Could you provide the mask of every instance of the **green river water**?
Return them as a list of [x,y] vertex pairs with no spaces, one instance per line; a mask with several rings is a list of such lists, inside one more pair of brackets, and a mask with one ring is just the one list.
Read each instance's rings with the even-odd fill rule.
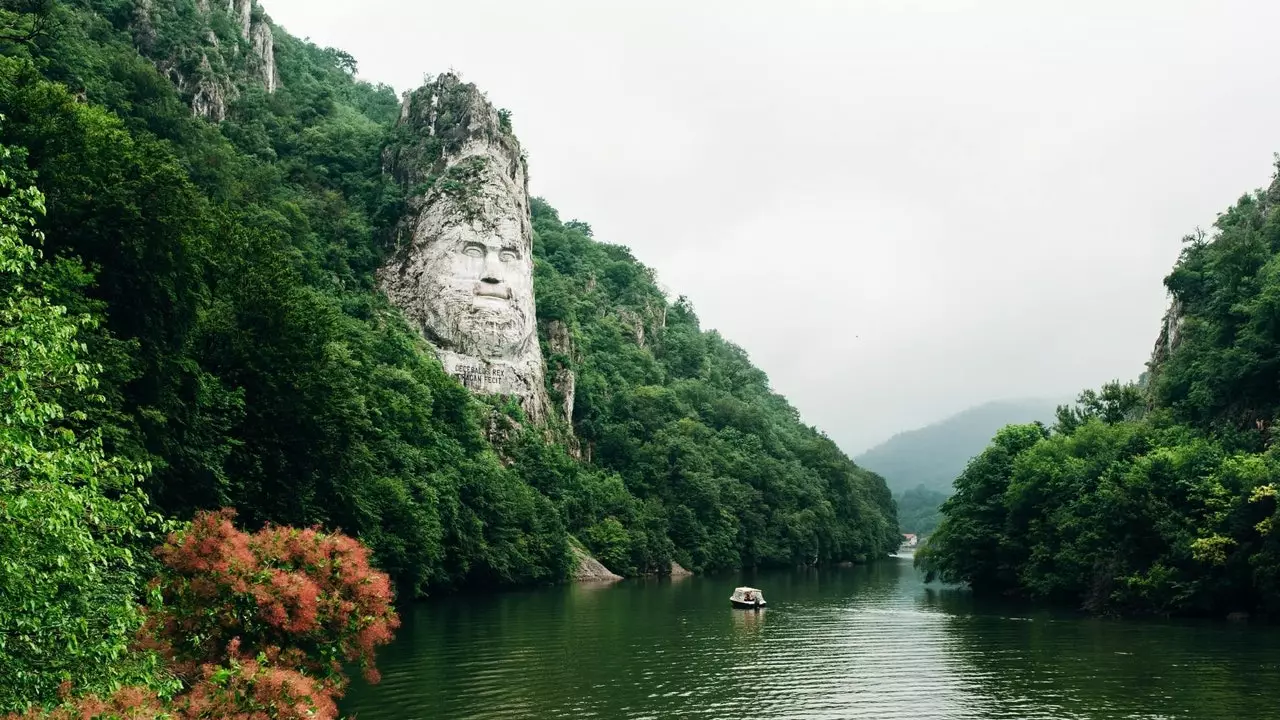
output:
[[[402,611],[403,624],[394,643],[378,653],[383,682],[372,687],[357,680],[342,703],[342,710],[362,720],[533,718],[784,718],[969,719],[1109,718],[1250,720],[1280,717],[1280,628],[1227,622],[1104,620],[980,602],[964,591],[924,584],[905,556],[866,566],[627,581],[605,586],[578,585],[425,602]],[[732,610],[727,597],[739,583],[762,588],[769,605],[761,612]]]

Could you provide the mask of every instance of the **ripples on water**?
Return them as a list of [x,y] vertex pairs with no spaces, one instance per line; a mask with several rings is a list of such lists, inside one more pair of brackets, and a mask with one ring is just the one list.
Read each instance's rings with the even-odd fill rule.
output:
[[[576,586],[424,603],[405,610],[397,642],[378,655],[384,681],[376,686],[354,685],[342,708],[364,720],[431,718],[698,718],[1055,719],[1138,718],[1149,720],[1280,718],[1280,631],[1223,623],[1164,623],[1104,621],[981,605],[963,591],[923,585],[906,557],[867,567],[689,578],[673,581],[629,581],[611,586]],[[761,612],[731,610],[727,596],[739,583],[762,587],[770,606]]]

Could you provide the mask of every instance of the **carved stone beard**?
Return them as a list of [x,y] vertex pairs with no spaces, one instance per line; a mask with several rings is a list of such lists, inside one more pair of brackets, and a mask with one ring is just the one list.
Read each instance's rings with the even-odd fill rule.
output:
[[531,244],[510,193],[499,181],[496,188],[485,187],[487,218],[472,220],[450,198],[441,198],[427,209],[417,229],[423,241],[417,254],[416,276],[421,292],[417,296],[424,333],[440,348],[478,359],[493,361],[520,361],[531,351],[538,356],[532,278]]
[[526,309],[520,298],[506,300],[477,297],[474,283],[466,283],[465,288],[456,283],[441,287],[438,299],[427,308],[428,321],[426,327],[435,344],[449,350],[486,359],[514,359],[528,352],[532,335],[531,309]]

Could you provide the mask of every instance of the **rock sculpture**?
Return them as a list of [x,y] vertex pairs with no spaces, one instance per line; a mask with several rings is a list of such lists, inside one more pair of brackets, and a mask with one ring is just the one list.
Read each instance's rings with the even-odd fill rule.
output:
[[506,120],[474,86],[448,73],[404,98],[399,126],[401,140],[389,147],[383,161],[387,169],[411,190],[406,212],[399,229],[398,249],[378,273],[379,286],[436,351],[446,371],[477,393],[515,396],[529,419],[542,424],[549,414],[544,362],[538,340],[532,278],[532,234],[525,160]]

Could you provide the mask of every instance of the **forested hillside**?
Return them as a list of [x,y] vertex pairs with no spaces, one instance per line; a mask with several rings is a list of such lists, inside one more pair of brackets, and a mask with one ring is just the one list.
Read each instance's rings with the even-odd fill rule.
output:
[[912,533],[924,537],[932,533],[941,521],[941,506],[949,496],[941,492],[930,490],[921,485],[895,495],[900,527],[903,533]]
[[[627,249],[592,241],[590,226],[580,222],[562,223],[546,203],[534,202],[536,275],[539,318],[567,324],[580,357],[549,357],[550,368],[567,363],[578,377],[573,423],[584,454],[601,477],[618,478],[633,497],[622,507],[600,509],[601,521],[583,529],[583,540],[610,566],[627,570],[661,568],[668,554],[694,568],[874,558],[898,545],[894,504],[882,478],[855,466],[827,436],[801,423],[797,412],[786,400],[770,391],[766,375],[752,365],[743,350],[712,331],[703,331],[692,308],[682,297],[669,306],[656,286],[650,270],[634,260]],[[560,484],[546,485],[540,470],[525,477],[553,499],[568,491]]]
[[[459,587],[495,587],[566,579],[570,568],[569,537],[575,536],[617,573],[667,572],[674,560],[695,570],[877,558],[898,544],[894,505],[882,479],[857,467],[821,433],[804,425],[740,348],[701,327],[691,306],[660,294],[651,272],[622,248],[595,241],[585,222],[562,222],[543,201],[534,206],[537,313],[551,370],[571,368],[578,380],[571,441],[549,443],[541,429],[494,433],[501,400],[475,398],[443,371],[429,349],[375,289],[373,272],[388,254],[407,193],[380,165],[400,110],[396,91],[356,79],[353,57],[290,37],[249,0],[17,0],[0,10],[0,144],[3,148],[6,262],[3,375],[21,387],[3,399],[5,458],[20,463],[20,423],[43,422],[32,443],[66,435],[105,459],[49,470],[49,485],[31,485],[24,469],[0,476],[0,509],[53,487],[90,487],[111,503],[135,487],[129,521],[85,529],[81,541],[128,562],[113,569],[115,600],[125,603],[153,570],[144,552],[161,529],[202,509],[235,508],[242,526],[317,524],[362,538],[406,598]],[[75,322],[58,328],[53,354],[66,350],[71,376],[37,383],[18,350],[43,337],[19,304],[28,301]],[[29,536],[17,521],[0,532],[0,557],[26,547],[34,565],[0,585],[0,603],[19,600],[27,582],[58,556],[57,538]],[[571,352],[553,352],[548,333],[568,334]],[[58,494],[59,511],[74,516],[84,502]],[[21,618],[0,607],[0,635]]]
[[952,483],[972,457],[980,453],[997,430],[1010,423],[1051,420],[1056,403],[1045,399],[1024,399],[987,402],[923,427],[899,433],[856,457],[857,464],[882,476],[895,496],[902,532],[927,535],[935,529],[940,519],[940,505],[952,493]]
[[897,494],[921,486],[930,491],[950,495],[952,483],[972,457],[980,453],[997,430],[1009,424],[1051,420],[1056,406],[1064,400],[1042,399],[1021,399],[986,402],[923,427],[901,432],[856,456],[854,460],[858,465],[884,477],[891,491]]
[[1112,383],[1099,392],[1085,391],[1074,408],[1061,407],[1053,424],[1006,426],[956,480],[956,494],[943,505],[944,521],[918,560],[931,573],[978,589],[1082,605],[1096,611],[1174,614],[1275,613],[1280,611],[1280,526],[1276,494],[1280,465],[1274,427],[1280,412],[1280,174],[1267,189],[1245,195],[1217,219],[1212,238],[1199,233],[1186,237],[1180,258],[1164,283],[1174,298],[1142,385]]

